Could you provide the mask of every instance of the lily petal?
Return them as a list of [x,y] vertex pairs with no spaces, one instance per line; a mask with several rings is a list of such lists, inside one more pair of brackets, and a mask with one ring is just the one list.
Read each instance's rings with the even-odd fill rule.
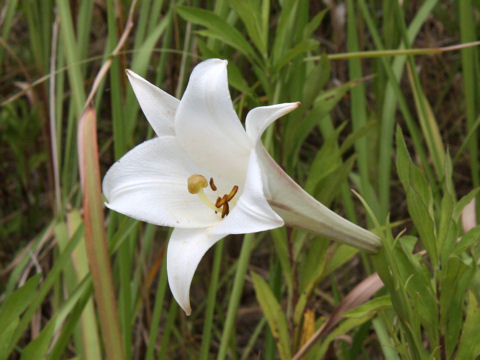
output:
[[246,132],[253,146],[255,146],[260,139],[262,134],[271,123],[286,114],[298,108],[302,104],[299,102],[295,102],[291,103],[286,103],[267,106],[257,107],[248,112],[246,119]]
[[175,299],[188,316],[191,314],[191,310],[189,294],[193,276],[198,265],[201,259],[210,247],[227,234],[211,234],[207,233],[206,229],[190,229],[174,228],[168,244],[167,253],[167,270],[169,287]]
[[260,168],[257,157],[256,151],[252,151],[250,157],[244,189],[235,206],[228,216],[217,226],[211,230],[211,234],[240,234],[258,232],[273,229],[284,225],[282,218],[272,210],[265,197],[263,190],[262,177]]
[[179,146],[174,136],[163,136],[151,139],[137,146],[126,154],[110,168],[103,180],[103,192],[107,200],[106,206],[116,211],[136,219],[163,226],[179,226],[188,228],[212,226],[219,222],[219,217],[196,196],[189,193],[187,189],[187,180],[190,175],[197,173],[203,173],[208,176],[202,168],[190,159],[183,149]]
[[345,219],[322,204],[301,188],[294,180],[289,177],[275,161],[260,143],[257,147],[257,152],[262,172],[264,184],[264,190],[270,205],[284,220],[287,225],[303,229],[322,236],[350,245],[359,249],[374,252],[378,251],[381,245],[381,241],[379,237],[373,233]]
[[146,118],[158,136],[167,135],[174,135],[174,121],[175,115],[179,102],[179,100],[157,87],[130,70],[127,70],[126,73],[142,110]]
[[188,85],[179,105],[175,118],[175,132],[182,147],[198,162],[216,174],[224,174],[233,180],[238,181],[244,179],[251,147],[247,136],[234,110],[228,88],[227,71],[227,60],[211,59],[198,64],[192,72]]

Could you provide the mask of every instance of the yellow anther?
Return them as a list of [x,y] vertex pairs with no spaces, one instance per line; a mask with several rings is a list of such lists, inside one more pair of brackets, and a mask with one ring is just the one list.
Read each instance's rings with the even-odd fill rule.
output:
[[204,176],[198,174],[194,174],[188,178],[188,191],[192,194],[196,194],[200,192],[201,190],[203,193],[203,188],[207,187],[208,186],[208,182]]

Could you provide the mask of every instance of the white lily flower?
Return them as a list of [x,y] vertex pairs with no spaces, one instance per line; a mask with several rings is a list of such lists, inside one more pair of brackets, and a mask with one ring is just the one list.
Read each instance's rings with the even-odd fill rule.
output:
[[375,235],[347,221],[320,204],[289,178],[266,152],[260,141],[262,133],[273,121],[297,108],[301,103],[288,103],[255,108],[247,114],[245,131],[235,112],[228,89],[227,60],[212,59],[201,62],[194,69],[182,99],[176,99],[131,71],[126,72],[142,109],[157,136],[140,144],[126,154],[110,168],[103,180],[103,191],[109,208],[139,220],[162,226],[174,227],[167,249],[167,271],[169,285],[174,297],[188,316],[191,312],[189,290],[194,273],[201,259],[208,249],[227,234],[241,234],[269,230],[282,226],[285,222],[373,252],[379,247],[379,239]]

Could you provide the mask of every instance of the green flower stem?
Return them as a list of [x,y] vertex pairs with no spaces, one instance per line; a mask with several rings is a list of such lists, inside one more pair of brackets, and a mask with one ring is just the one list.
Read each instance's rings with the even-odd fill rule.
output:
[[218,352],[217,360],[224,360],[226,357],[228,346],[230,342],[235,322],[238,307],[242,293],[246,273],[253,244],[254,237],[253,234],[245,234],[238,262],[237,272],[236,272],[232,291],[228,307],[227,314],[220,344],[219,354]]

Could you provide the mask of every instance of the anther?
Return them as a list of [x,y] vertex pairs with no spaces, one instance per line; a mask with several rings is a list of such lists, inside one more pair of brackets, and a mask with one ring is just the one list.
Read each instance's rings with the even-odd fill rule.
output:
[[209,183],[212,190],[215,191],[217,190],[217,188],[214,182],[213,178],[210,178],[210,179]]
[[238,190],[238,186],[236,184],[232,189],[230,193],[228,195],[226,199],[228,201],[230,201],[236,194]]
[[227,197],[227,195],[224,195],[222,198],[218,197],[216,201],[215,206],[218,208],[222,207],[224,204],[228,202]]
[[221,218],[223,219],[223,218],[229,214],[229,207],[228,202],[225,202],[223,205]]

